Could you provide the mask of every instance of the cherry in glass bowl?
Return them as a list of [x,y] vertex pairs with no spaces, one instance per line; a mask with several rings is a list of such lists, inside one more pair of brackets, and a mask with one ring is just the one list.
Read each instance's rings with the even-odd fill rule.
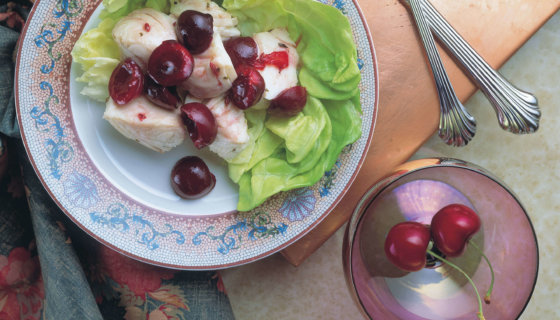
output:
[[[450,204],[461,204],[471,208],[477,212],[482,223],[480,229],[472,239],[491,261],[495,274],[495,282],[490,304],[483,305],[484,316],[488,319],[515,319],[519,317],[529,301],[535,286],[538,270],[538,244],[530,218],[515,194],[487,171],[473,164],[453,159],[424,159],[410,162],[400,167],[391,175],[371,187],[359,202],[347,227],[343,248],[343,260],[347,282],[355,299],[365,315],[372,319],[475,319],[478,307],[475,293],[466,278],[449,266],[438,261],[417,272],[401,271],[386,258],[384,248],[385,238],[389,230],[399,222],[414,221],[429,225],[433,216],[440,209]],[[481,295],[485,293],[491,281],[491,274],[488,266],[475,249],[468,246],[461,256],[448,259],[458,265],[473,279]]]

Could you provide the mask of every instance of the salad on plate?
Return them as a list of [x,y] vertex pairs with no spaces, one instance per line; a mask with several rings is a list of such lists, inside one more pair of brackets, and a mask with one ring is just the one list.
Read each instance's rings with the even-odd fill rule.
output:
[[[357,65],[357,54],[349,22],[336,8],[311,0],[104,0],[100,24],[82,35],[73,48],[72,57],[80,66],[83,72],[77,80],[86,84],[80,94],[107,104],[103,117],[121,134],[154,151],[163,153],[182,146],[185,140],[199,149],[207,148],[221,158],[228,167],[229,178],[239,186],[238,211],[250,211],[276,193],[313,185],[332,167],[344,147],[354,142],[361,136],[360,71]],[[200,157],[187,153],[170,169],[172,187],[178,195],[186,199],[201,197],[210,192],[216,179]]]

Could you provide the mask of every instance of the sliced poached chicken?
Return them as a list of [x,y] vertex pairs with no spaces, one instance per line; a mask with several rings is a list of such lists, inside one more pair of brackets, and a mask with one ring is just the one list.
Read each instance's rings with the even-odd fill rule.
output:
[[280,28],[268,32],[256,33],[253,37],[257,45],[259,53],[258,54],[259,57],[276,52],[286,51],[289,59],[287,68],[279,70],[277,66],[271,65],[265,65],[263,70],[259,70],[265,82],[265,90],[263,97],[268,100],[276,98],[281,92],[298,84],[297,70],[297,66],[299,62],[299,57],[296,49],[296,45],[290,38],[286,29]]
[[106,109],[103,118],[107,120],[115,129],[128,138],[134,140],[147,147],[153,150],[161,153],[169,151],[183,142],[186,137],[186,130],[181,121],[178,110],[169,111],[161,108],[155,105],[143,96],[141,96],[122,106],[118,106],[112,99],[107,100]]
[[181,84],[181,88],[187,91],[192,95],[198,98],[203,99],[216,97],[221,95],[231,88],[233,81],[238,77],[231,59],[226,51],[221,38],[219,34],[214,34],[210,47],[204,52],[198,55],[194,55],[194,69],[191,77]]
[[112,33],[114,39],[121,49],[123,56],[133,58],[139,65],[145,69],[151,54],[163,41],[170,40],[177,40],[174,26],[173,25],[175,19],[163,13],[150,8],[144,8],[132,12],[128,15],[120,20],[115,26]]
[[225,98],[222,96],[207,101],[206,104],[213,114],[217,122],[218,128],[218,133],[214,142],[209,147],[211,151],[217,154],[222,158],[226,160],[231,160],[237,156],[247,145],[250,138],[248,134],[248,127],[244,112],[232,104],[227,102]]

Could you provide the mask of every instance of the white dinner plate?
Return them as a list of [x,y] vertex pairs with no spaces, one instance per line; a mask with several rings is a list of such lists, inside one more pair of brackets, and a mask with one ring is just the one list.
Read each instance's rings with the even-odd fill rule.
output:
[[[367,153],[375,125],[378,87],[376,63],[372,40],[365,20],[356,2],[349,0],[320,1],[342,11],[350,21],[358,51],[358,64],[361,70],[362,137],[356,142],[345,148],[335,166],[314,186],[279,194],[251,212],[239,212],[235,210],[238,198],[237,187],[228,177],[226,164],[210,152],[196,150],[190,141],[166,154],[158,154],[121,136],[102,117],[105,106],[79,94],[82,84],[75,82],[80,67],[72,63],[71,50],[81,34],[97,25],[102,1],[64,0],[37,0],[21,37],[16,70],[16,91],[18,118],[25,146],[34,168],[46,189],[62,210],[87,233],[106,245],[126,255],[151,264],[180,269],[219,269],[247,263],[279,251],[303,236],[321,221],[338,203],[353,181]],[[217,178],[216,188],[207,196],[197,201],[185,201],[174,194],[169,182],[170,170],[178,159],[193,153],[203,158]]]

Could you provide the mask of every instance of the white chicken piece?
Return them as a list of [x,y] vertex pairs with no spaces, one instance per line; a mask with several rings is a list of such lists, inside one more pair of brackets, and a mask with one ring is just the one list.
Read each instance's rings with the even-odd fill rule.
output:
[[141,96],[122,106],[117,105],[112,99],[107,100],[106,109],[103,118],[107,120],[115,129],[128,138],[134,140],[147,147],[155,151],[162,153],[169,151],[183,142],[186,137],[186,130],[181,121],[179,114],[179,110],[169,111],[158,107],[143,96]]
[[276,66],[270,65],[266,65],[263,70],[259,70],[265,82],[265,90],[263,96],[266,100],[271,100],[277,97],[279,93],[298,84],[297,71],[297,66],[299,62],[299,56],[296,49],[296,44],[290,38],[286,29],[280,28],[268,32],[256,33],[253,37],[258,47],[259,57],[263,54],[270,54],[274,52],[285,51],[288,53],[289,61],[288,67],[280,71]]
[[188,91],[193,96],[203,99],[216,97],[224,93],[230,89],[234,80],[238,77],[231,59],[226,51],[221,38],[219,34],[214,34],[210,47],[202,53],[197,55],[193,55],[194,61],[194,69],[192,74],[186,81],[181,84],[181,88]]
[[219,33],[223,41],[226,41],[231,38],[240,36],[240,32],[237,28],[238,20],[214,2],[209,0],[181,0],[179,1],[173,1],[171,7],[170,13],[176,17],[180,17],[181,13],[187,10],[193,10],[212,15],[213,19],[213,24],[215,33]]
[[214,116],[218,126],[218,132],[215,141],[208,146],[210,150],[226,160],[232,160],[247,146],[250,138],[248,132],[248,125],[243,111],[239,109],[231,103],[226,103],[225,97],[221,96],[207,101],[206,104]]
[[147,64],[151,54],[163,41],[170,40],[177,40],[174,25],[175,19],[163,13],[150,8],[144,8],[132,12],[117,23],[112,32],[113,37],[121,49],[123,56],[132,58],[144,68]]

